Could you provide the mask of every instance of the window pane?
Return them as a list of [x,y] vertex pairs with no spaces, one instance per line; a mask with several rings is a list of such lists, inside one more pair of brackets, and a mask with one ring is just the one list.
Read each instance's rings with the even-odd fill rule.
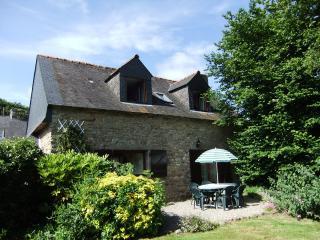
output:
[[136,174],[142,174],[144,169],[144,154],[142,153],[132,153],[128,156],[127,156],[130,163],[132,163],[134,167],[133,173]]
[[153,172],[153,176],[156,177],[166,177],[167,175],[167,156],[166,151],[158,150],[152,150],[150,154],[151,162],[151,171]]

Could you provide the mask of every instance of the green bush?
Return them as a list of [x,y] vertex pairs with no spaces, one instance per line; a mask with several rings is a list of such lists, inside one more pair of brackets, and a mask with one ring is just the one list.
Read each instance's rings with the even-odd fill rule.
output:
[[188,217],[182,218],[180,225],[180,228],[182,232],[202,232],[209,231],[213,230],[218,227],[218,225],[214,223],[207,221],[195,216],[190,216],[192,217]]
[[[150,179],[142,176],[137,177],[131,174],[124,176],[119,176],[115,173],[107,173],[103,178],[88,178],[77,186],[77,190],[71,202],[60,206],[54,214],[54,229],[49,229],[31,234],[30,239],[42,239],[46,236],[52,236],[47,239],[135,239],[139,237],[148,236],[156,234],[162,222],[161,208],[164,203],[164,193],[162,185],[159,181]],[[60,237],[64,235],[68,237]]]
[[49,193],[48,189],[41,184],[41,180],[36,168],[35,163],[42,156],[42,152],[38,148],[33,139],[25,138],[18,138],[14,139],[8,139],[0,141],[0,226],[7,229],[9,234],[30,226],[34,223],[39,223],[49,209],[48,210]]
[[54,135],[53,140],[53,151],[56,152],[61,153],[73,150],[77,152],[85,152],[89,148],[88,147],[85,141],[85,137],[83,132],[81,132],[79,128],[72,126],[68,126],[62,131],[58,131],[58,133]]
[[0,240],[3,240],[7,238],[6,236],[7,234],[7,230],[5,229],[1,229],[0,227]]
[[95,177],[104,175],[107,172],[115,172],[122,176],[133,172],[133,166],[130,164],[121,164],[115,161],[108,160],[106,156],[99,156],[95,153],[87,153],[83,154],[72,151],[67,152],[47,155],[41,158],[42,159],[36,163],[43,182],[53,188],[53,195],[57,197],[58,200],[66,200],[70,198],[74,185],[80,181],[88,177]]
[[87,219],[83,217],[83,213],[79,207],[76,203],[72,204],[68,203],[59,206],[54,213],[53,218],[54,222],[50,223],[43,229],[36,230],[31,233],[26,235],[27,239],[37,240],[41,240],[45,239],[50,240],[64,240],[87,239],[98,239],[98,231],[94,227]]
[[295,216],[315,218],[320,220],[320,181],[319,176],[314,173],[311,169],[305,166],[298,164],[290,165],[285,168],[281,169],[278,174],[278,180],[273,183],[271,194],[278,209],[282,211],[286,211],[290,214]]

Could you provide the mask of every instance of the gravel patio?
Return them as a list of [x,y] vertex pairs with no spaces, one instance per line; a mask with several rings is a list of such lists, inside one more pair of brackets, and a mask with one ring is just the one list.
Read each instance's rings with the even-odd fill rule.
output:
[[215,223],[222,224],[232,221],[255,216],[261,215],[264,213],[268,203],[263,201],[256,201],[246,202],[246,206],[242,208],[239,208],[224,210],[222,208],[216,209],[212,207],[205,205],[205,209],[202,211],[198,205],[195,209],[191,204],[191,200],[188,200],[180,202],[169,203],[162,209],[165,214],[166,218],[166,222],[162,232],[166,233],[174,231],[178,229],[179,222],[181,218],[191,216],[196,216],[201,218]]

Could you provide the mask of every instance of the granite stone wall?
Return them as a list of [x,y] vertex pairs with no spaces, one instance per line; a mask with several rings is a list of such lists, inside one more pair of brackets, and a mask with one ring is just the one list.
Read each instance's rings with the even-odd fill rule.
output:
[[[52,112],[52,121],[49,129],[52,129],[52,135],[54,135],[58,119],[74,119],[84,121],[85,136],[92,151],[111,150],[166,150],[168,158],[167,171],[167,176],[165,182],[167,198],[169,201],[180,200],[190,196],[188,189],[190,181],[190,167],[189,150],[205,150],[217,147],[222,148],[226,146],[226,139],[229,133],[226,129],[219,127],[213,125],[212,121],[168,116],[147,114],[93,110],[62,107],[53,107]],[[195,146],[198,139],[200,140],[200,147]]]
[[44,129],[43,130],[38,137],[39,139],[39,146],[45,154],[51,153],[52,149],[52,143],[51,132],[51,128],[48,127]]

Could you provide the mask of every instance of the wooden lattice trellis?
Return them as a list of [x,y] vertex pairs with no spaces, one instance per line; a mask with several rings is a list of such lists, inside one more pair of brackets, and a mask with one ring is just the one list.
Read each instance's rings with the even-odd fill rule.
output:
[[84,121],[76,120],[71,120],[73,119],[67,120],[62,120],[58,119],[58,132],[64,131],[68,130],[66,129],[71,126],[79,129],[81,134],[85,133],[84,132]]

